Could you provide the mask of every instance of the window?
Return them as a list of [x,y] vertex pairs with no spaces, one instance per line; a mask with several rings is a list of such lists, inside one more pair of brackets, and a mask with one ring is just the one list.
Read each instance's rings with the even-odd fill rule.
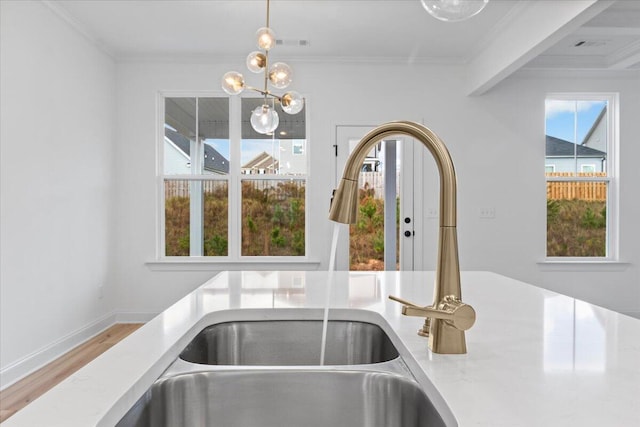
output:
[[304,142],[302,141],[293,141],[292,146],[292,153],[295,155],[303,155],[304,153]]
[[617,161],[616,157],[617,135],[617,96],[612,94],[555,94],[548,97],[545,104],[546,138],[545,172],[547,192],[547,228],[546,251],[547,257],[590,259],[617,259]]
[[306,252],[306,191],[307,170],[305,109],[295,115],[288,115],[281,110],[279,104],[274,105],[280,116],[280,124],[273,135],[258,134],[251,127],[249,120],[250,113],[263,99],[215,97],[164,97],[162,116],[164,121],[160,148],[162,169],[159,181],[162,204],[161,214],[160,253],[166,257],[214,257],[234,261],[243,257],[304,256]]

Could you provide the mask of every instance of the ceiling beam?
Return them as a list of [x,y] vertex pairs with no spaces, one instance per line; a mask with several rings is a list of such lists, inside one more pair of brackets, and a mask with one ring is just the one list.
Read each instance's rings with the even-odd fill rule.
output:
[[614,69],[625,69],[634,65],[640,62],[640,40],[636,40],[636,41],[617,51],[607,57],[606,60],[609,68]]
[[518,14],[512,17],[510,22],[503,30],[496,34],[492,42],[467,64],[467,94],[471,96],[481,95],[489,90],[534,58],[597,15],[616,1],[610,0],[564,0],[555,2],[539,1],[526,2]]

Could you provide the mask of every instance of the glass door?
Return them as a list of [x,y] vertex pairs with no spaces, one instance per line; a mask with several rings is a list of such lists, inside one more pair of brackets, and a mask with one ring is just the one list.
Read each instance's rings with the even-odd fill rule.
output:
[[[414,161],[414,143],[412,139],[404,136],[395,136],[376,144],[368,154],[362,167],[359,180],[358,217],[356,224],[350,225],[348,235],[343,231],[339,237],[336,264],[337,270],[414,270],[414,248],[417,224],[414,215],[414,181],[413,177]],[[340,179],[348,156],[364,135],[375,126],[360,126],[338,125],[336,129],[336,186]]]

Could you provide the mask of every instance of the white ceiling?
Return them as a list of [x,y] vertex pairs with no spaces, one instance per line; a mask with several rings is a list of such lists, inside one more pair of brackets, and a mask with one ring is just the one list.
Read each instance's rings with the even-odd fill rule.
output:
[[[490,59],[491,50],[507,50],[513,57],[507,64],[493,71],[493,75],[504,74],[520,67],[599,69],[638,69],[640,61],[640,0],[599,1],[577,0],[536,1],[518,0],[491,0],[482,12],[469,20],[457,23],[445,23],[432,18],[422,7],[418,0],[271,0],[271,27],[285,43],[272,51],[272,55],[290,60],[350,60],[461,63],[479,67]],[[262,0],[173,0],[52,0],[45,3],[117,60],[168,59],[238,60],[255,49],[254,32],[265,23],[266,2]],[[308,47],[296,46],[299,40],[308,40]],[[555,19],[562,25],[554,27],[548,22]]]

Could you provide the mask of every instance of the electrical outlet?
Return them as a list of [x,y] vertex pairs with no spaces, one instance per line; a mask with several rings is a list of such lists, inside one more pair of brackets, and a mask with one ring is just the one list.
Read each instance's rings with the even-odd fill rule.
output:
[[431,219],[436,218],[438,218],[438,210],[435,208],[427,208],[426,215],[426,217]]
[[104,296],[104,285],[100,285],[98,288],[98,299],[102,299]]
[[491,207],[485,207],[479,209],[479,217],[485,219],[494,219],[495,217],[495,208]]

